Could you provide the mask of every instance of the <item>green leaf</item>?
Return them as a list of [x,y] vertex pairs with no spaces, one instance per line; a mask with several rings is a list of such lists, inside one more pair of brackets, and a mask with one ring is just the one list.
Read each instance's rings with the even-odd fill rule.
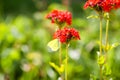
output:
[[111,49],[115,48],[120,45],[120,43],[116,42],[117,43],[113,43],[110,48]]
[[87,19],[94,18],[98,18],[98,16],[96,15],[91,15],[87,17]]
[[109,15],[109,13],[104,13],[103,17],[105,18],[103,19],[110,20]]
[[46,45],[53,51],[57,51],[58,50],[60,46],[59,47],[60,43],[58,39],[55,39],[51,41]]
[[[103,44],[102,43],[102,48],[104,51],[108,51],[114,48],[115,48],[120,45],[120,43],[116,42],[116,43],[111,44],[113,45],[107,44],[107,46]],[[100,42],[99,41],[95,42],[100,45]]]
[[103,50],[107,52],[109,51],[111,47],[109,43],[106,47],[106,45],[102,45]]
[[108,76],[111,75],[112,72],[110,66],[108,64],[104,64],[104,68],[103,69],[104,75]]
[[96,80],[96,76],[92,74],[90,74],[90,80]]
[[106,69],[106,75],[110,75],[112,73],[110,68],[108,66]]
[[103,49],[106,51],[108,51],[115,48],[120,45],[120,43],[116,42],[116,43],[111,44],[113,45],[108,44],[107,46],[103,45]]
[[56,63],[50,62],[49,64],[60,74],[64,72],[64,65],[62,63],[60,67],[55,64]]
[[98,57],[98,63],[99,65],[103,65],[105,60],[103,55],[102,55]]

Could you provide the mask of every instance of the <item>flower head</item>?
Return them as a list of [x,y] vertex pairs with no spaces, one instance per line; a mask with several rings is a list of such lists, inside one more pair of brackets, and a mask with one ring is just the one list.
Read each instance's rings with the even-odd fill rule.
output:
[[55,33],[53,37],[56,39],[57,37],[59,39],[61,43],[67,43],[71,40],[74,39],[79,40],[80,39],[79,32],[73,28],[65,28],[61,30],[57,30]]
[[70,12],[66,11],[53,10],[53,11],[46,16],[46,18],[50,19],[52,23],[56,23],[60,25],[64,23],[68,23],[66,24],[71,25],[72,21],[72,14]]
[[89,7],[90,7],[98,11],[110,12],[113,8],[114,9],[120,8],[120,0],[89,0],[85,3],[84,7],[85,9]]

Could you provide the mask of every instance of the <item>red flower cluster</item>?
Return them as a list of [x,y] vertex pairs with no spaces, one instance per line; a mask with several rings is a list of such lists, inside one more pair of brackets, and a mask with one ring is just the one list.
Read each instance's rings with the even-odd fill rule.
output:
[[65,28],[61,30],[57,30],[55,33],[53,37],[56,39],[57,37],[59,39],[61,43],[66,43],[70,41],[72,39],[80,40],[78,39],[80,39],[79,32],[73,28]]
[[93,8],[98,11],[102,11],[101,10],[106,12],[110,12],[113,8],[114,9],[120,8],[120,0],[89,0],[85,3],[84,7],[85,9],[89,7]]
[[46,16],[49,20],[50,18],[52,23],[56,23],[60,25],[63,23],[68,23],[66,24],[71,25],[72,21],[72,14],[70,12],[66,11],[53,10],[53,11]]

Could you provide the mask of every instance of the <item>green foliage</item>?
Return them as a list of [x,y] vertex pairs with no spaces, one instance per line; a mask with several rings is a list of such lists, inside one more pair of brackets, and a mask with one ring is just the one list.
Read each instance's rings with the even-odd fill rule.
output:
[[51,62],[49,63],[51,66],[52,67],[60,74],[62,74],[64,72],[64,68],[65,68],[63,64],[60,65],[60,67],[55,64],[56,63]]
[[105,59],[103,55],[100,55],[98,58],[98,63],[99,65],[103,65],[105,61]]
[[90,74],[90,80],[96,80],[96,77],[92,74]]
[[87,19],[94,18],[99,18],[99,16],[95,15],[91,15],[87,17]]
[[108,44],[106,47],[106,45],[102,45],[103,50],[107,52],[110,50],[115,48],[119,46],[120,45],[117,41],[116,43],[111,44],[113,45]]
[[105,76],[110,76],[112,72],[111,73],[111,69],[109,65],[108,64],[104,64],[103,73]]

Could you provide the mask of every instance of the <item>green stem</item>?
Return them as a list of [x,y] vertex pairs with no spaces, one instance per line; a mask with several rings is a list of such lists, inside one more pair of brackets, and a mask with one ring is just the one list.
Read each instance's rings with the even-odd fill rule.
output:
[[108,36],[109,24],[109,13],[107,13],[107,17],[106,30],[106,36],[105,49],[105,61],[107,60],[107,56],[108,48],[107,50],[108,46]]
[[[108,48],[109,43],[108,40],[108,36],[109,24],[109,13],[107,13],[107,17],[106,28],[106,34],[105,39],[106,37],[105,41],[106,39],[105,44],[105,60],[104,64],[108,63],[107,62],[107,58]],[[105,76],[104,79],[105,80],[108,78]]]
[[100,57],[102,54],[102,17],[100,17]]
[[[100,14],[100,58],[102,55],[102,16]],[[100,80],[102,80],[102,65],[100,65]]]
[[[61,43],[58,44],[60,45],[59,52],[59,64],[61,68],[62,62],[62,52],[61,51],[62,47]],[[62,80],[63,80],[63,77],[61,73],[60,76]]]
[[[62,60],[62,45],[63,44],[59,43],[60,48],[59,49],[59,64],[61,68]],[[58,29],[61,30],[61,25],[58,25]],[[63,80],[62,74],[60,74],[61,79]]]
[[[61,67],[62,62],[62,58],[61,47],[62,47],[60,41],[59,44],[59,48],[60,46],[59,51],[59,64]],[[58,30],[61,30],[61,25],[57,24],[58,26]]]
[[67,80],[67,72],[68,60],[68,48],[69,44],[67,44],[66,47],[66,60],[65,64],[66,62],[65,69],[65,80]]
[[61,43],[58,44],[60,45],[59,52],[59,64],[61,67],[62,62],[62,58],[61,47]]

